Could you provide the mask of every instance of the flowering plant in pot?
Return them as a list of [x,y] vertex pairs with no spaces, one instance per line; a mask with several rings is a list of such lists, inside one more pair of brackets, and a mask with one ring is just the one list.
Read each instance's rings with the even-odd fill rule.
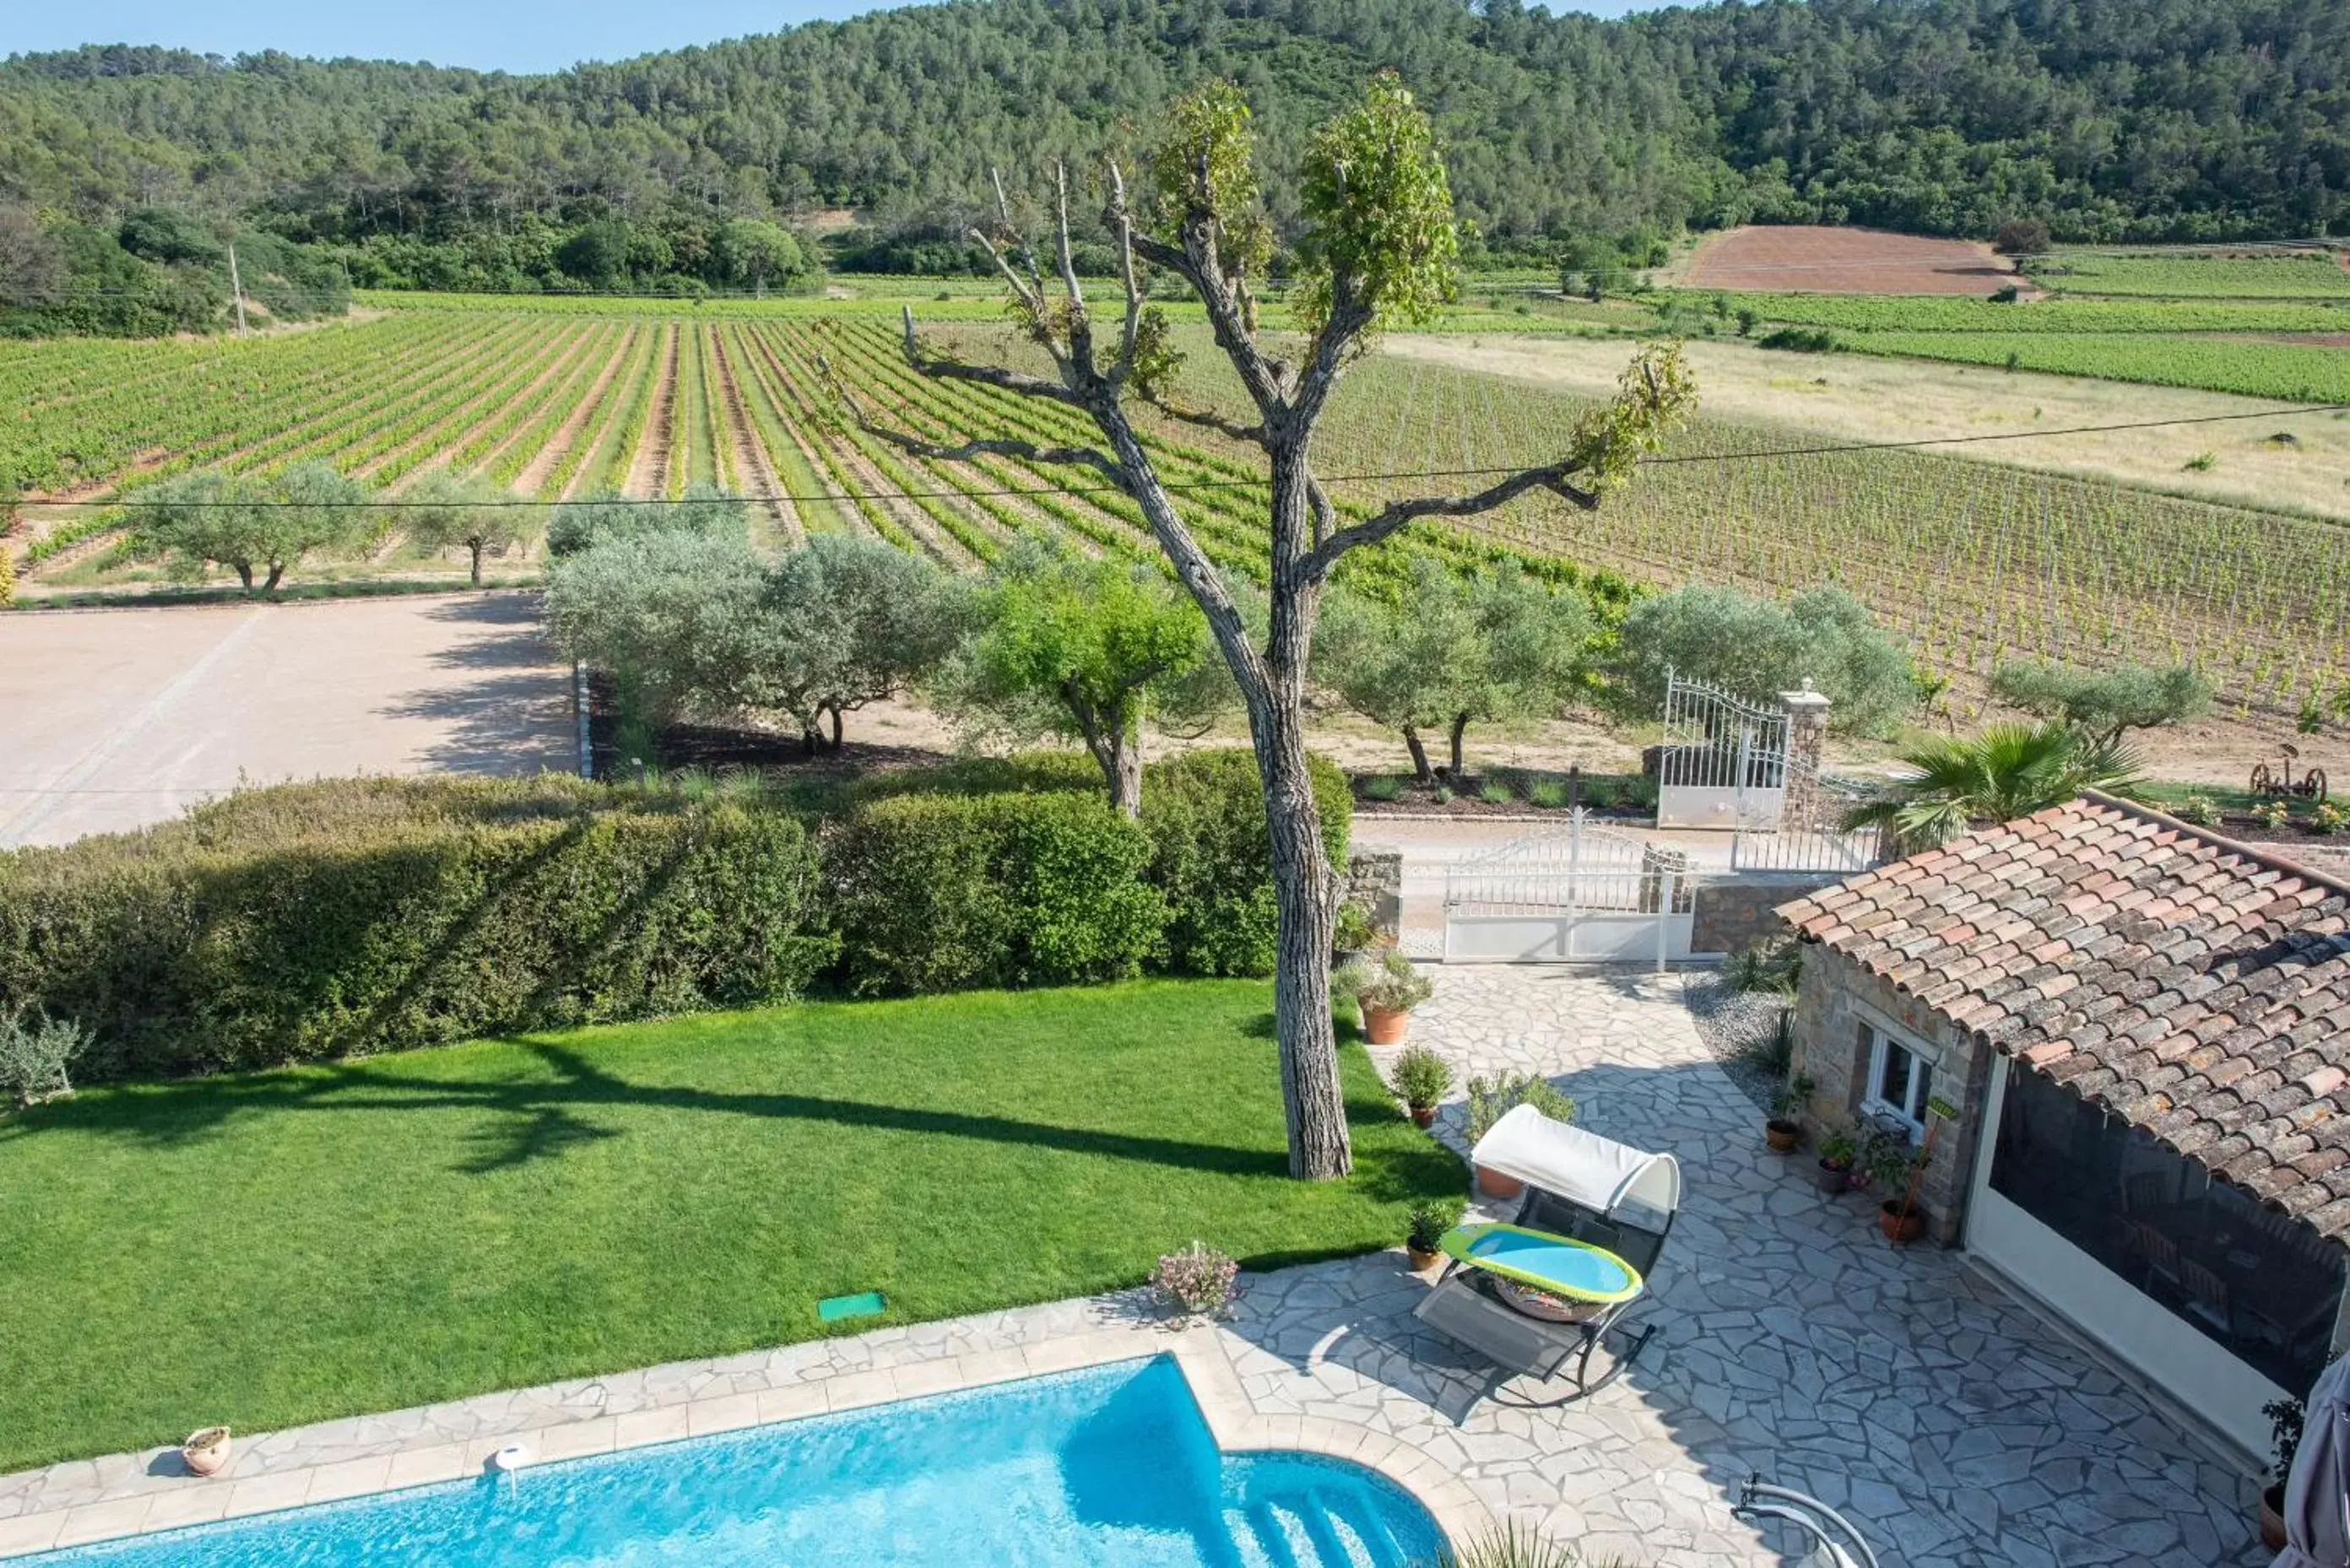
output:
[[1834,1127],[1825,1132],[1819,1139],[1818,1185],[1822,1192],[1833,1197],[1850,1189],[1852,1174],[1858,1151],[1857,1140],[1850,1128]]
[[[1503,1074],[1495,1077],[1471,1076],[1465,1088],[1467,1134],[1472,1147],[1509,1111],[1521,1104],[1530,1105],[1543,1116],[1560,1122],[1572,1122],[1577,1111],[1575,1102],[1546,1079],[1535,1074]],[[1477,1169],[1477,1189],[1487,1196],[1506,1200],[1522,1193],[1524,1184],[1515,1179],[1482,1167]]]
[[1355,996],[1360,1010],[1364,1033],[1370,1044],[1400,1044],[1407,1035],[1409,1011],[1432,994],[1433,986],[1401,951],[1389,949],[1375,963],[1367,960],[1355,961],[1333,977],[1333,992]]
[[1767,1146],[1774,1152],[1784,1153],[1793,1151],[1801,1141],[1803,1127],[1795,1117],[1810,1098],[1814,1087],[1814,1081],[1807,1076],[1799,1075],[1775,1087],[1770,1099],[1770,1115],[1765,1127]]
[[1399,1054],[1391,1073],[1394,1093],[1405,1103],[1416,1125],[1424,1129],[1431,1125],[1436,1109],[1452,1085],[1453,1072],[1441,1057],[1425,1047],[1414,1046]]
[[1236,1282],[1238,1266],[1231,1257],[1195,1241],[1188,1250],[1160,1256],[1152,1275],[1153,1287],[1179,1318],[1206,1321],[1226,1315],[1237,1295]]
[[1434,1266],[1441,1257],[1440,1246],[1443,1236],[1459,1222],[1464,1205],[1457,1199],[1445,1202],[1427,1203],[1416,1206],[1409,1212],[1406,1248],[1410,1268],[1415,1272],[1421,1272]]

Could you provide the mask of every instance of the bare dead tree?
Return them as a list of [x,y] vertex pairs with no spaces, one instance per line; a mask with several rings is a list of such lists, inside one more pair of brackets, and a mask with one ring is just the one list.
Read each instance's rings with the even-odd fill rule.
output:
[[[1077,410],[1096,425],[1102,444],[1070,448],[1003,438],[945,446],[888,429],[851,405],[865,428],[910,451],[942,459],[987,453],[1092,468],[1130,496],[1207,621],[1245,702],[1264,794],[1278,914],[1276,1014],[1292,1175],[1327,1179],[1352,1168],[1331,1014],[1329,961],[1340,881],[1326,848],[1311,781],[1304,719],[1309,659],[1323,588],[1342,556],[1390,538],[1416,520],[1472,516],[1539,491],[1591,509],[1694,403],[1694,388],[1675,345],[1647,348],[1629,365],[1616,400],[1584,419],[1557,461],[1515,472],[1472,493],[1402,500],[1347,523],[1313,472],[1309,448],[1334,389],[1385,324],[1424,322],[1453,288],[1458,254],[1450,188],[1426,119],[1390,73],[1318,133],[1301,182],[1312,257],[1298,290],[1305,342],[1295,361],[1277,355],[1260,330],[1251,277],[1270,253],[1269,230],[1260,210],[1247,107],[1237,88],[1218,82],[1176,101],[1170,135],[1152,158],[1151,223],[1130,199],[1125,172],[1114,161],[1104,171],[1105,215],[1120,268],[1115,325],[1102,342],[1074,261],[1066,170],[1055,170],[1052,192],[1053,283],[1016,225],[999,175],[993,229],[972,231],[1008,287],[1017,318],[1054,366],[1051,378],[927,352],[906,310],[903,348],[910,368],[929,378],[972,381]],[[1217,570],[1170,499],[1129,416],[1138,400],[1259,447],[1270,465],[1266,636],[1260,646]],[[1149,268],[1180,276],[1204,307],[1215,342],[1247,391],[1253,420],[1173,407],[1167,393],[1179,360],[1164,315],[1146,302]]]

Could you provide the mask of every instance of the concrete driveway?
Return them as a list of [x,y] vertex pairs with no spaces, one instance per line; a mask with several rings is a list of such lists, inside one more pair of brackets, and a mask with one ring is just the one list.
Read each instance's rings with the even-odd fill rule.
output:
[[576,766],[567,669],[536,631],[535,595],[484,593],[302,603],[29,612],[0,616],[0,846],[67,842],[88,834],[141,827],[241,785],[359,774],[463,773],[520,775]]

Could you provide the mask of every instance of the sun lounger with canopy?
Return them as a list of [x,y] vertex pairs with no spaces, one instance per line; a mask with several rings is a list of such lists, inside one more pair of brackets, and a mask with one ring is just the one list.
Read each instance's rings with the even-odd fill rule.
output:
[[[1607,1341],[1627,1310],[1641,1298],[1678,1211],[1681,1192],[1679,1165],[1669,1155],[1648,1153],[1545,1116],[1523,1105],[1507,1113],[1472,1150],[1474,1164],[1526,1184],[1513,1223],[1462,1226],[1443,1238],[1449,1264],[1415,1314],[1431,1327],[1514,1372],[1549,1379],[1571,1375],[1575,1388],[1554,1404],[1579,1399],[1607,1385],[1636,1359],[1658,1331],[1655,1325]],[[1610,1357],[1596,1378],[1592,1362],[1605,1343]]]

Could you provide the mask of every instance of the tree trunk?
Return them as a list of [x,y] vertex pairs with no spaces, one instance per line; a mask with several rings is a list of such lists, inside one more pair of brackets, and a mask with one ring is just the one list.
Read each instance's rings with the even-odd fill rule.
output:
[[842,711],[837,703],[826,703],[821,711],[829,717],[830,733],[826,748],[830,753],[838,754],[843,749],[843,724]]
[[1097,708],[1075,680],[1064,680],[1060,692],[1105,780],[1113,807],[1130,819],[1139,819],[1141,780],[1139,725],[1132,691],[1125,692],[1105,708]]
[[1401,730],[1412,761],[1416,781],[1423,785],[1434,783],[1434,775],[1429,761],[1425,745],[1415,726],[1407,724]]
[[249,562],[239,561],[233,564],[244,590],[249,594],[253,591],[254,586],[253,569]]
[[1292,1177],[1325,1180],[1347,1175],[1352,1165],[1330,1000],[1330,962],[1340,885],[1324,843],[1304,732],[1305,680],[1319,597],[1318,586],[1294,573],[1306,539],[1308,507],[1303,452],[1274,450],[1272,533],[1275,563],[1263,701],[1251,702],[1252,732],[1264,794],[1278,919],[1275,1001]]
[[1463,753],[1463,736],[1472,716],[1466,711],[1456,714],[1450,728],[1450,762],[1451,776],[1456,785],[1465,777]]
[[478,590],[483,585],[483,572],[482,566],[484,545],[479,541],[469,542],[471,560],[471,587]]
[[[262,589],[265,594],[273,592],[279,587],[285,569],[284,563],[272,563]],[[250,587],[249,576],[246,586]]]

